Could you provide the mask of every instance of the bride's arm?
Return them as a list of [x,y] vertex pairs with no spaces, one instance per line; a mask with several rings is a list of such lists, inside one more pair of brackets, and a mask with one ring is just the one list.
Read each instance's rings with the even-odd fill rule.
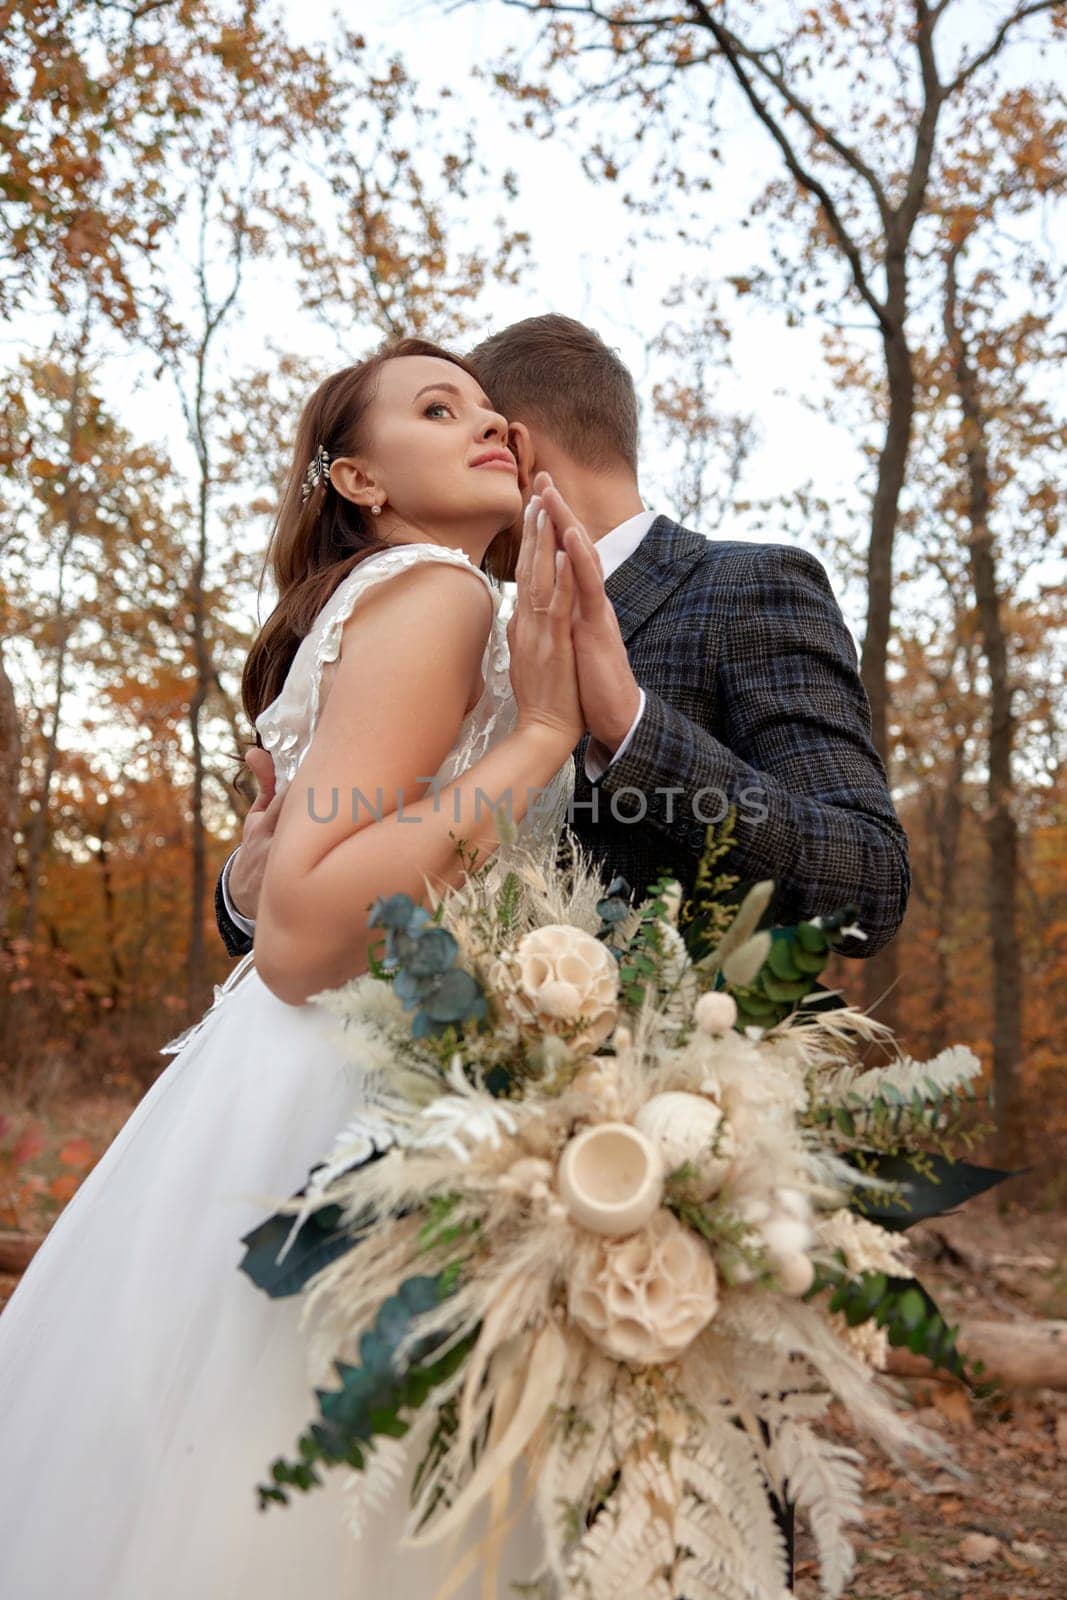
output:
[[424,874],[436,887],[462,882],[463,868],[450,833],[486,855],[497,846],[493,809],[510,798],[510,814],[516,822],[572,752],[574,729],[520,717],[516,730],[435,795],[429,783],[454,745],[479,672],[491,618],[492,601],[482,581],[454,567],[419,565],[365,595],[343,632],[340,660],[310,747],[283,801],[264,881],[255,934],[256,968],[277,998],[296,1006],[323,988],[334,987],[368,969],[368,946],[381,940],[380,930],[367,928],[368,908],[378,896],[402,892],[425,899]]

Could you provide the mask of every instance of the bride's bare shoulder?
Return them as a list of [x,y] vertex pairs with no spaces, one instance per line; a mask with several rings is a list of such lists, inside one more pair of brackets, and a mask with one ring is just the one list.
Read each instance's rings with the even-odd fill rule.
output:
[[[404,561],[400,552],[395,560],[388,554],[365,563],[364,582],[360,587],[357,605],[353,606],[346,620],[346,629],[361,613],[365,618],[373,607],[377,612],[390,607],[399,614],[412,611],[427,612],[430,607],[459,605],[462,614],[489,625],[494,609],[491,581],[469,562],[457,557],[447,558],[422,554],[417,558]],[[362,569],[357,567],[352,575],[355,580]]]

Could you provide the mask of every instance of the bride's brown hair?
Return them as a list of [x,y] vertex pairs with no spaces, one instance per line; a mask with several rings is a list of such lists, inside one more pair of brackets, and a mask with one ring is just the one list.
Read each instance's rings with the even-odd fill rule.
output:
[[[299,420],[292,460],[266,551],[260,585],[270,572],[280,598],[251,646],[242,677],[242,703],[250,724],[278,696],[299,644],[336,588],[363,559],[390,546],[376,535],[373,518],[336,491],[323,473],[305,501],[302,496],[306,471],[320,445],[331,459],[358,453],[362,444],[365,415],[376,393],[381,368],[388,360],[405,356],[433,356],[448,361],[479,381],[468,362],[431,342],[416,337],[390,341],[365,360],[326,377],[306,402]],[[504,531],[488,546],[481,569],[498,580],[505,575],[504,555],[509,535]]]

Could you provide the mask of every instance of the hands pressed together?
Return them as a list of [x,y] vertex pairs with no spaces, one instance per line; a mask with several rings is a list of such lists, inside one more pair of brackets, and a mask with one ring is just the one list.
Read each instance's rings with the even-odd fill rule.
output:
[[517,599],[507,630],[511,657],[511,679],[518,709],[518,723],[539,722],[572,734],[575,745],[587,730],[611,755],[629,730],[640,704],[640,690],[633,676],[615,610],[605,590],[601,562],[596,547],[546,472],[534,480],[534,494],[527,507],[516,569]]

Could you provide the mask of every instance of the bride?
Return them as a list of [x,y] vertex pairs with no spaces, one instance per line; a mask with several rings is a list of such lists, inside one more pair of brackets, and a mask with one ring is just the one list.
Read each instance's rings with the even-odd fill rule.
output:
[[[559,834],[573,785],[572,751],[584,732],[570,630],[574,575],[547,518],[526,516],[518,560],[516,612],[505,629],[499,588],[486,573],[488,548],[523,509],[506,427],[463,362],[423,340],[404,340],[324,381],[305,406],[269,553],[280,601],[252,647],[244,675],[244,704],[275,764],[282,805],[260,903],[254,946],[197,1025],[168,1048],[174,1056],[57,1222],[0,1319],[0,1593],[8,1600],[295,1600],[299,1596],[431,1600],[455,1551],[412,1551],[398,1544],[408,1485],[404,1482],[358,1541],[343,1525],[341,1471],[287,1509],[256,1510],[255,1486],[316,1412],[297,1324],[300,1300],[268,1301],[238,1269],[242,1236],[306,1180],[308,1170],[361,1103],[360,1073],[332,1043],[315,996],[368,970],[368,909],[377,896],[460,883],[464,869],[456,840],[483,858],[498,846],[495,810],[502,803],[522,837]],[[520,1518],[500,1570],[506,1578],[529,1578],[540,1564],[532,1515]],[[481,1595],[476,1577],[457,1593],[465,1600]]]

